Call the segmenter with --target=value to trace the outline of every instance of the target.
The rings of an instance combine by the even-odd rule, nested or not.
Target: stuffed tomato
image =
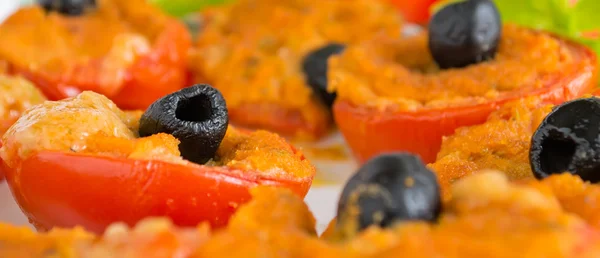
[[[406,156],[395,155],[386,159],[395,163],[394,169],[389,169],[389,163],[384,167],[359,169],[360,178],[354,178],[343,190],[350,194],[341,198],[337,216],[323,236],[318,237],[314,216],[303,200],[289,191],[262,187],[253,190],[251,201],[241,207],[233,216],[228,226],[214,231],[203,225],[192,227],[177,227],[164,218],[147,219],[130,228],[120,223],[112,224],[103,235],[94,235],[79,229],[59,229],[44,233],[32,232],[29,228],[0,223],[0,240],[3,244],[0,253],[1,257],[41,257],[49,253],[66,253],[78,257],[93,257],[108,253],[116,257],[182,257],[191,258],[210,257],[214,258],[243,257],[396,258],[400,254],[416,258],[440,257],[451,258],[471,258],[490,257],[491,249],[494,257],[543,257],[588,258],[600,256],[600,235],[598,195],[600,186],[585,182],[573,175],[558,175],[542,180],[529,180],[519,183],[511,182],[499,171],[488,171],[459,180],[452,188],[454,198],[441,204],[427,201],[435,198],[420,198],[408,197],[411,190],[401,182],[408,176],[431,178],[432,173],[425,170],[424,166]],[[409,211],[436,207],[429,218],[405,216]],[[435,189],[435,181],[417,179],[412,191],[422,191],[428,187]],[[404,213],[394,208],[412,206]],[[383,178],[393,180],[397,184],[387,184]],[[380,158],[369,163],[380,164],[384,159]],[[391,199],[397,206],[387,205]],[[436,192],[432,191],[427,197],[435,196]],[[360,199],[373,200],[366,203]],[[373,190],[364,192],[364,187]],[[349,196],[355,196],[354,203]]]
[[[338,98],[334,106],[335,121],[358,159],[362,162],[377,154],[397,150],[409,151],[418,154],[427,162],[434,161],[443,137],[453,133],[457,127],[482,123],[490,113],[508,101],[532,96],[536,96],[549,103],[560,103],[589,92],[596,82],[597,64],[595,54],[586,47],[550,34],[509,24],[503,25],[492,1],[465,1],[446,6],[434,16],[427,31],[413,37],[398,39],[379,37],[360,45],[350,47],[340,55],[332,57],[329,64],[330,90],[337,92]],[[450,21],[454,26],[446,26],[444,21]],[[480,11],[487,16],[475,16]]]
[[[310,139],[315,139],[327,133],[332,126],[330,107],[335,96],[327,92],[327,58],[343,51],[346,45],[355,43],[378,34],[383,34],[392,37],[400,37],[401,19],[395,10],[379,1],[359,0],[345,1],[281,0],[266,0],[262,1],[240,0],[228,5],[201,12],[202,24],[190,63],[196,82],[207,82],[219,89],[224,95],[230,109],[232,123],[250,128],[265,128],[287,135]]]
[[[23,112],[34,105],[39,104],[46,100],[46,99],[39,89],[38,89],[31,83],[23,78],[0,74],[0,134],[3,134],[20,116]],[[4,177],[0,169],[0,181],[4,180]]]
[[[146,112],[123,112],[104,96],[86,91],[73,98],[53,102],[49,101],[28,110],[3,136],[0,152],[3,162],[3,172],[19,205],[37,229],[46,230],[56,226],[67,227],[80,225],[91,231],[102,232],[109,223],[122,221],[131,225],[148,216],[168,216],[178,225],[192,226],[204,221],[215,227],[224,226],[238,206],[250,199],[249,189],[259,185],[268,185],[288,188],[300,196],[305,196],[310,186],[316,170],[302,154],[277,135],[265,131],[247,132],[228,126],[228,115],[224,100],[218,91],[207,85],[195,85],[163,97],[151,105]]]
[[[0,62],[7,66],[9,73],[22,75],[37,85],[47,97],[53,100],[74,96],[86,89],[106,95],[121,107],[129,109],[145,108],[158,98],[183,87],[188,79],[186,64],[187,55],[191,42],[191,38],[184,24],[166,15],[143,0],[100,0],[98,1],[41,1],[37,4],[20,9],[0,25]]]

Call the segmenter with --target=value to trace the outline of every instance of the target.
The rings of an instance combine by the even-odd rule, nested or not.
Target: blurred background
[[[503,20],[517,23],[529,27],[546,30],[571,38],[589,46],[598,53],[600,52],[600,19],[597,15],[600,11],[600,0],[496,0],[499,9]],[[334,216],[335,206],[342,185],[320,185],[312,188],[306,200],[315,214],[319,222],[327,222]],[[372,0],[376,1],[388,1],[400,12],[405,20],[413,24],[423,25],[427,23],[431,13],[444,4],[454,0]],[[234,0],[148,0],[169,14],[176,17],[184,17],[189,13],[198,11],[208,6],[223,4]],[[27,221],[13,201],[6,184],[0,184],[0,220],[22,225],[26,225]],[[320,171],[326,171],[331,174],[344,175],[334,179],[343,182],[346,176],[355,171],[355,164],[351,161],[345,162],[323,162],[316,164]],[[35,0],[0,0],[0,23],[20,6],[32,4]],[[338,133],[322,141],[325,145],[338,143],[343,140]],[[406,27],[411,31],[415,31],[415,26]]]

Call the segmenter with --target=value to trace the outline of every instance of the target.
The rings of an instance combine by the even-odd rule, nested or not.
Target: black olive
[[[600,99],[595,97],[579,99],[564,103],[554,108],[542,122],[535,132],[532,137],[529,157],[532,170],[535,177],[541,179],[553,174],[567,172],[580,176],[583,180],[595,183],[600,182]]]
[[[441,211],[441,199],[439,186],[436,175],[425,166],[417,155],[402,153],[390,153],[378,156],[370,160],[361,167],[356,174],[352,176],[343,189],[338,205],[337,216],[337,228],[348,233],[362,230],[372,225],[387,227],[399,221],[413,220],[436,221]]]
[[[327,84],[328,58],[333,55],[340,54],[345,49],[345,45],[336,43],[331,43],[314,50],[307,54],[303,60],[302,67],[307,83],[328,107],[331,107],[336,97],[336,93],[327,91]]]
[[[51,11],[55,11],[65,15],[72,16],[78,16],[83,14],[86,9],[96,7],[96,0],[38,0],[38,4],[43,7],[46,11],[50,12]]]
[[[436,13],[430,21],[428,30],[429,36],[428,45],[433,58],[440,68],[444,69],[449,68],[459,68],[491,59],[493,59],[496,53],[501,33],[501,20],[499,12],[493,1],[489,0],[468,0],[447,5]]]
[[[199,164],[204,164],[213,157],[219,146],[226,132],[228,125],[228,112],[225,100],[218,90],[206,84],[198,84],[170,94],[158,100],[151,105],[149,107],[141,117],[139,125],[139,135],[142,137],[158,133],[167,133],[172,135],[180,141],[179,149],[183,158]]]

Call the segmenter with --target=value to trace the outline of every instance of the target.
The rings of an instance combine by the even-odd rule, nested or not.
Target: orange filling
[[[162,133],[137,139],[138,123],[141,111],[125,112],[117,108],[115,104],[107,98],[99,94],[87,91],[75,97],[59,101],[48,101],[27,111],[2,137],[3,146],[0,150],[0,157],[11,167],[17,167],[19,162],[40,151],[59,151],[111,156],[134,159],[151,160],[160,160],[173,163],[188,164],[191,163],[181,158],[178,147],[179,141],[171,135]],[[280,136],[264,131],[259,131],[248,133],[242,132],[230,126],[214,158],[205,165],[222,166],[244,170],[250,170],[265,174],[292,174],[299,177],[314,175],[314,169],[308,160],[304,159],[302,154],[294,149]]]
[[[192,54],[191,66],[195,71],[199,81],[207,81],[221,91],[232,109],[240,108],[248,104],[272,104],[281,109],[292,109],[300,111],[304,120],[314,123],[321,120],[326,112],[305,82],[301,67],[304,56],[311,51],[332,42],[345,43],[354,43],[377,34],[384,34],[390,37],[399,37],[401,23],[397,13],[391,8],[376,1],[364,0],[332,0],[324,1],[302,0],[266,0],[262,1],[242,0],[230,5],[210,10],[202,14],[204,23],[197,45],[197,50]]]
[[[441,108],[464,105],[471,105],[501,98],[519,92],[527,91],[547,86],[566,72],[578,68],[572,64],[581,61],[570,45],[548,34],[508,24],[503,26],[501,38],[497,54],[493,60],[472,65],[464,68],[440,70],[433,61],[428,49],[426,31],[416,36],[402,39],[377,37],[360,45],[350,47],[341,55],[330,59],[329,88],[337,91],[339,99],[355,104],[384,109],[413,111],[424,108]]]
[[[3,134],[20,116],[23,112],[34,105],[42,103],[46,99],[42,93],[32,84],[28,81],[22,78],[2,75],[0,70],[0,134]]]
[[[45,254],[69,254],[88,257],[101,257],[105,254],[136,257],[325,257],[396,257],[400,254],[414,258],[427,257],[469,258],[490,257],[598,257],[600,253],[600,212],[600,187],[583,182],[577,177],[568,174],[552,176],[542,181],[529,181],[525,183],[510,183],[503,173],[489,171],[465,178],[453,186],[453,198],[444,203],[443,211],[438,223],[412,222],[399,223],[387,229],[372,227],[350,238],[337,239],[330,235],[318,239],[315,232],[315,221],[308,208],[299,197],[287,190],[261,187],[252,190],[253,198],[236,212],[225,229],[210,231],[206,225],[185,229],[177,228],[163,219],[149,219],[130,229],[119,223],[109,227],[102,237],[94,236],[79,229],[72,230],[56,229],[48,233],[36,234],[27,229],[0,223],[0,254],[14,254],[20,257],[41,257]]]
[[[529,155],[531,144],[531,138],[544,118],[551,112],[553,105],[545,104],[535,97],[510,102],[491,114],[485,123],[478,125],[460,128],[452,135],[444,138],[435,162],[428,165],[437,175],[445,198],[449,198],[451,185],[462,178],[479,172],[484,169],[493,169],[501,171],[511,180],[518,181],[529,180],[533,178],[533,173],[530,166]],[[572,186],[562,185],[568,188]]]
[[[533,177],[529,162],[529,152],[531,141],[531,137],[541,122],[551,110],[552,105],[547,105],[540,103],[539,99],[533,97],[508,103],[490,115],[487,121],[481,125],[459,128],[454,134],[443,139],[441,149],[437,156],[436,161],[428,166],[438,175],[442,188],[447,195],[451,184],[461,178],[483,169],[496,169],[502,171],[512,180],[528,179]]]
[[[25,69],[59,78],[65,73],[76,72],[77,67],[100,61],[99,68],[101,73],[106,75],[101,77],[108,93],[113,93],[117,91],[120,83],[124,78],[125,69],[135,61],[136,57],[149,52],[154,39],[162,30],[168,21],[168,17],[142,0],[98,0],[96,8],[80,16],[72,17],[63,15],[53,12],[47,14],[40,6],[33,6],[21,9],[6,20],[0,27],[0,59],[21,69]]]

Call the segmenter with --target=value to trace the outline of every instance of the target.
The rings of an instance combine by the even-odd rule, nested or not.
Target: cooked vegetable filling
[[[105,96],[91,92],[84,92],[75,97],[59,101],[47,101],[28,110],[6,133],[2,138],[3,146],[0,150],[0,155],[9,166],[14,167],[31,155],[43,151],[58,151],[104,155],[146,160],[160,160],[182,164],[189,163],[186,157],[181,157],[182,142],[174,135],[157,131],[146,137],[138,138],[139,124],[142,111],[124,112]],[[190,134],[194,137],[203,137],[210,136],[213,145],[205,145],[202,141],[190,142],[185,146],[196,152],[202,153],[204,159],[210,158],[208,165],[225,166],[267,174],[281,174],[292,173],[298,176],[307,176],[313,173],[312,165],[287,143],[285,139],[275,134],[263,131],[244,133],[231,126],[227,128],[227,132],[221,131],[226,122],[226,108],[223,102],[218,100],[217,95],[206,86],[198,86],[198,88],[188,88],[192,94],[212,94],[211,101],[214,106],[197,106],[199,112],[204,108],[214,108],[211,127],[197,126],[197,130]],[[168,106],[176,104],[160,100],[156,102]],[[181,96],[176,94],[166,99],[180,100]],[[213,134],[217,136],[222,133],[226,134],[220,138],[211,138]],[[218,149],[206,151],[216,144]],[[191,130],[185,127],[174,127],[181,130]],[[173,113],[167,120],[175,118]]]

